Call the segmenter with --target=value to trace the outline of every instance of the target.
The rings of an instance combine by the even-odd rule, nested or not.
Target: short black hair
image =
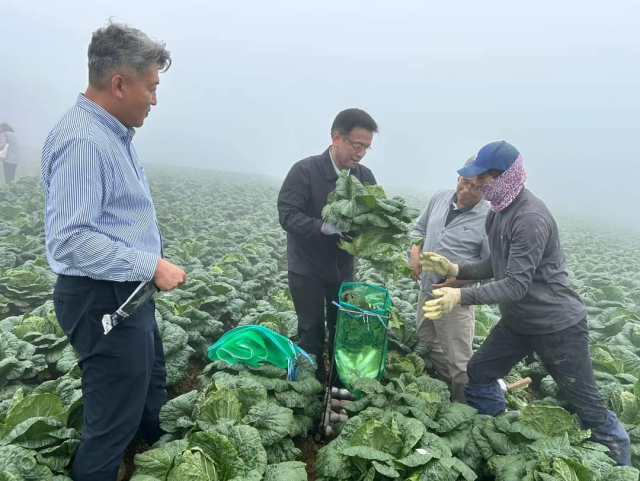
[[[349,135],[353,129],[359,127],[374,133],[378,133],[378,126],[374,119],[365,111],[357,108],[352,108],[341,111],[335,118],[331,128],[331,136],[336,131],[340,132],[343,135]]]
[[[489,169],[487,172],[494,178],[496,178],[503,174],[505,171],[497,169]]]

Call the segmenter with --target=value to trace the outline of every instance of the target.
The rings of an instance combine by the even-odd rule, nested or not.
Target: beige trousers
[[[430,358],[437,372],[448,385],[452,394],[452,402],[465,402],[464,387],[468,381],[467,370],[467,364],[472,355],[472,346],[474,331],[474,306],[456,306],[452,312],[437,320],[432,321],[423,318],[422,309],[424,302],[431,297],[427,294],[421,291],[418,300],[417,324],[418,328],[418,337],[420,341],[431,343]]]

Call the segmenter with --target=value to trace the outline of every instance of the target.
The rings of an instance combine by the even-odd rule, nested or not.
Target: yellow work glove
[[[434,272],[445,277],[457,277],[458,273],[458,266],[449,261],[448,259],[438,254],[431,252],[425,252],[420,255],[421,263],[423,271]]]
[[[425,302],[423,306],[423,314],[425,319],[436,320],[451,312],[455,306],[461,303],[461,289],[444,287],[444,288],[434,290],[433,295],[437,298],[432,300]]]

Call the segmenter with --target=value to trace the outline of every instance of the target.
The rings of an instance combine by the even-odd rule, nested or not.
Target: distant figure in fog
[[[0,154],[0,163],[2,161],[5,181],[8,184],[14,180],[19,160],[19,154],[20,152],[18,139],[12,127],[6,123],[2,123],[0,126]]]

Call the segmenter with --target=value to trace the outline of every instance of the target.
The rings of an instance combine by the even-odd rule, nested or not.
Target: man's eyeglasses
[[[348,135],[343,135],[342,137],[348,140],[352,147],[357,151],[363,150],[366,152],[371,151],[372,149],[371,145],[366,145],[359,142],[354,142],[350,139]]]

